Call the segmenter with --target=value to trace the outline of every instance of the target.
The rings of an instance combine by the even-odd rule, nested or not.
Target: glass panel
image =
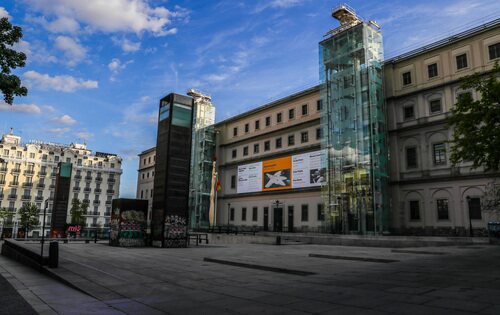
[[[159,122],[160,121],[167,119],[170,115],[170,106],[168,105],[166,105],[160,108],[159,118]]]
[[[192,121],[191,112],[192,111],[191,107],[175,103],[174,103],[173,107],[172,120],[172,125],[173,125],[190,128],[191,124],[191,119]]]

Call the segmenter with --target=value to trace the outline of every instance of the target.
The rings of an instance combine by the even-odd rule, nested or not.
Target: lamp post
[[[470,233],[470,237],[474,237],[473,232],[471,218],[471,214],[470,210],[471,210],[470,204],[470,200],[471,200],[470,196],[467,196],[466,199],[467,199],[468,209],[469,225]]]
[[[230,209],[231,203],[228,203],[228,217],[227,230],[227,234],[229,234],[229,230],[230,214]]]
[[[42,232],[41,248],[41,252],[40,265],[43,265],[43,259],[44,243],[45,227],[46,213],[48,206],[49,199],[46,199],[45,202],[43,215]]]

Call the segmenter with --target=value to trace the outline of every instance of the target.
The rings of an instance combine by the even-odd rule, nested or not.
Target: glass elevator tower
[[[388,175],[387,171],[388,157],[385,104],[382,83],[382,65],[383,55],[382,36],[376,23],[372,21],[364,22],[356,14],[354,10],[345,5],[340,5],[332,10],[332,16],[340,22],[341,26],[326,33],[324,40],[319,43],[320,63],[321,95],[323,106],[321,118],[321,125],[323,132],[322,148],[327,152],[324,163],[328,171],[328,183],[323,188],[322,194],[325,201],[325,228],[334,233],[355,234],[380,234],[388,230]]]

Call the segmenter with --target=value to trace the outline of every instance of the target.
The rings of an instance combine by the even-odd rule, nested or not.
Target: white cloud
[[[52,113],[56,111],[56,110],[53,106],[47,105],[43,106],[43,108],[44,108],[46,112],[48,112]]]
[[[70,128],[50,128],[52,129],[48,129],[47,132],[54,134],[61,135],[66,133],[70,131]]]
[[[76,132],[75,135],[79,140],[83,140],[86,141],[94,137],[94,134],[86,131],[78,131],[80,132]]]
[[[65,36],[58,36],[55,40],[55,46],[64,53],[68,65],[73,66],[79,63],[85,58],[86,54],[86,49],[73,39],[69,37]]]
[[[91,89],[98,88],[98,82],[93,80],[85,80],[80,78],[76,78],[68,75],[54,76],[53,77],[47,74],[42,74],[35,71],[28,71],[24,73],[24,76],[27,80],[27,84],[38,87],[42,89],[52,89],[57,91],[68,92],[72,92],[79,89]]]
[[[30,4],[32,9],[40,11],[46,16],[53,17],[53,21],[49,21],[45,26],[49,31],[64,32],[75,32],[77,29],[76,25],[86,24],[88,30],[92,31],[115,32],[133,32],[137,34],[144,32],[151,32],[158,36],[162,36],[172,34],[172,29],[167,27],[172,23],[172,19],[187,19],[189,11],[177,6],[176,6],[173,12],[162,6],[153,7],[145,0],[95,0],[91,1],[71,0],[25,0]]]
[[[0,7],[0,18],[7,17],[9,20],[11,17],[8,12],[4,7]]]
[[[113,58],[109,64],[108,65],[108,69],[110,70],[112,74],[110,78],[111,81],[115,81],[116,79],[116,75],[122,70],[126,68],[128,64],[133,63],[133,60],[130,60],[124,63],[123,63],[117,58]]]
[[[0,111],[5,111],[21,113],[35,114],[39,114],[42,112],[41,111],[40,107],[34,104],[19,104],[9,105],[4,102],[0,102]]]
[[[121,39],[120,39],[113,37],[112,39],[115,44],[116,45],[120,46],[124,52],[134,52],[140,49],[141,45],[141,43],[139,42],[133,42],[125,38]]]
[[[62,116],[54,118],[51,121],[54,123],[66,125],[72,125],[76,123],[76,120],[71,117],[72,116],[66,115],[62,115]]]
[[[258,13],[265,10],[269,8],[276,8],[278,9],[283,8],[287,8],[303,4],[310,0],[274,0],[270,1],[265,1],[258,4],[254,11],[254,13]]]

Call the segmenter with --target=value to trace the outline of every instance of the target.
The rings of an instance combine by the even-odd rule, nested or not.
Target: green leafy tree
[[[4,96],[4,101],[8,104],[12,105],[14,96],[26,96],[28,91],[26,87],[21,86],[21,81],[18,76],[11,74],[11,69],[25,66],[26,56],[23,52],[18,52],[11,47],[23,37],[22,30],[19,26],[13,26],[6,17],[0,18],[0,89]]]
[[[487,170],[491,170],[496,171],[500,169],[500,79],[499,81],[500,68],[498,62],[496,62],[492,71],[487,77],[478,73],[465,77],[459,87],[463,90],[474,90],[480,93],[481,99],[474,101],[470,93],[464,93],[459,97],[457,102],[451,111],[452,115],[448,122],[450,126],[454,128],[454,135],[452,140],[451,157],[451,161],[453,165],[466,161],[473,161],[473,168],[483,167]]]
[[[86,209],[82,209],[83,202],[81,204],[80,200],[76,198],[72,200],[72,205],[70,210],[71,218],[71,224],[83,226],[85,225],[85,218],[84,216],[86,212]]]
[[[26,236],[28,234],[29,230],[31,230],[33,226],[38,225],[39,223],[39,211],[40,211],[34,203],[25,203],[19,210],[20,222],[21,224],[25,229]]]

